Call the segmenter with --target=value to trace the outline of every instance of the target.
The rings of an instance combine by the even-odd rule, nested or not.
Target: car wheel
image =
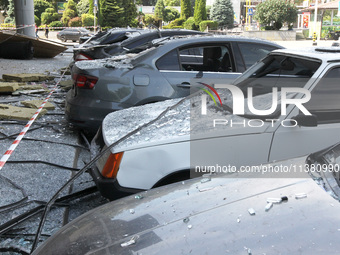
[[[324,36],[326,37],[323,39],[328,40],[329,39],[329,35],[328,34]]]
[[[64,42],[66,42],[67,41],[65,37],[61,37],[61,41]]]
[[[76,42],[76,40],[72,40],[72,42]]]

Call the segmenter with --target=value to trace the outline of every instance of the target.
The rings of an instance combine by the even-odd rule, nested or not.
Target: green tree
[[[54,21],[58,21],[59,20],[59,16],[57,12],[56,12],[54,8],[47,8],[41,15],[41,23],[44,24],[49,24]]]
[[[42,13],[48,8],[53,8],[53,5],[47,1],[45,0],[34,0],[34,15],[35,15],[40,18]]]
[[[191,4],[190,0],[181,0],[181,18],[186,19],[188,19],[191,15],[192,11],[191,13]]]
[[[210,13],[210,19],[217,22],[219,27],[224,27],[231,28],[233,27],[234,19],[234,13],[233,6],[230,0],[216,0],[212,7]]]
[[[255,19],[261,24],[266,26],[266,29],[271,29],[278,30],[282,27],[283,23],[287,22],[289,24],[295,22],[297,17],[297,10],[296,6],[292,3],[284,0],[267,0],[267,1],[260,3],[257,7],[255,15]]]
[[[180,14],[175,8],[167,7],[164,10],[164,14],[163,18],[165,22],[169,22],[174,20],[180,17]]]
[[[94,4],[94,0],[89,0],[89,12],[88,13],[93,15],[94,13],[93,12]]]
[[[0,9],[2,10],[6,10],[9,6],[9,0],[0,0]]]
[[[88,0],[80,0],[77,5],[77,9],[78,15],[86,14],[90,12],[89,11],[90,1]]]
[[[94,16],[90,14],[83,14],[81,15],[82,25],[85,26],[92,26],[94,23]]]
[[[163,19],[164,15],[164,11],[165,7],[164,2],[163,0],[157,0],[157,2],[155,6],[155,12],[154,10],[155,16],[156,18]]]
[[[66,3],[65,10],[63,13],[63,15],[61,20],[63,23],[63,24],[67,26],[70,20],[73,18],[77,17],[77,11],[75,2],[72,0],[70,0]]]
[[[206,5],[206,0],[196,0],[195,4],[194,15],[195,22],[196,26],[200,26],[199,25],[202,21],[207,20]]]
[[[14,4],[14,0],[9,0],[9,5],[7,11],[7,15],[9,15],[5,18],[4,22],[7,23],[15,24],[15,19]]]
[[[135,20],[137,16],[137,9],[135,3],[134,5],[134,0],[122,0],[121,7],[122,7],[124,11],[123,15],[124,21],[123,26],[134,26]]]
[[[181,0],[164,0],[165,7],[166,6],[180,6],[181,4]]]
[[[123,26],[125,20],[123,16],[124,16],[124,10],[123,8],[119,6],[118,1],[114,0],[101,0],[100,3],[101,8],[99,10],[99,24],[103,27],[118,27]]]

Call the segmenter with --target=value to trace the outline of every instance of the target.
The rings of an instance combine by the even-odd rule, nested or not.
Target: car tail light
[[[78,61],[88,60],[92,60],[94,59],[85,54],[81,53],[79,54],[77,54],[75,58],[76,63]]]
[[[116,178],[119,168],[124,152],[119,152],[121,153],[110,154],[101,172],[104,177],[109,178]]]
[[[72,78],[73,78],[75,86],[80,87],[78,88],[89,89],[93,89],[98,80],[98,78],[97,77],[80,74],[74,74]]]

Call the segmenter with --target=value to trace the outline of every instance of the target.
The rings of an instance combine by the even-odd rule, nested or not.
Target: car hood
[[[224,136],[232,136],[263,133],[267,131],[273,124],[270,122],[266,121],[252,120],[252,126],[247,125],[248,119],[240,116],[234,115],[224,107],[217,107],[213,101],[207,103],[208,113],[205,117],[201,113],[201,95],[196,93],[197,95],[190,97],[179,99],[174,99],[146,105],[125,109],[108,114],[103,121],[102,126],[103,139],[107,146],[114,144],[111,152],[125,151],[138,148],[145,146],[152,146],[162,144]],[[263,108],[268,108],[268,104],[271,103],[271,93],[266,95],[258,96],[254,101],[258,109]],[[229,91],[218,91],[225,105],[232,105],[231,95]],[[258,121],[260,125],[254,125]],[[220,120],[219,124],[215,121]]]
[[[328,194],[307,174],[303,173],[299,178],[261,178],[262,176],[248,176],[244,178],[239,174],[230,175],[222,174],[214,176],[208,182],[206,177],[194,179],[158,188],[108,203],[81,216],[64,227],[40,246],[34,254],[194,254],[331,254],[339,254],[340,250],[339,236],[340,204]],[[266,212],[267,198],[280,198],[285,196],[288,201],[275,204]],[[281,166],[293,164],[305,164],[305,157],[293,160],[279,162]],[[249,209],[253,208],[255,214],[250,216]]]

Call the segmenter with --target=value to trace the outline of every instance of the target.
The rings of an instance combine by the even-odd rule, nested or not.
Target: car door
[[[308,154],[325,148],[335,143],[340,141],[340,88],[339,84],[340,74],[340,64],[330,64],[323,72],[320,77],[323,78],[315,80],[311,94],[311,99],[304,105],[309,112],[317,117],[317,126],[307,127],[309,126],[299,126],[287,128],[281,125],[274,134],[274,138],[272,143],[272,147],[269,159],[270,161],[300,156]],[[291,119],[301,113],[296,108],[288,115],[287,119]]]
[[[190,88],[195,84],[191,84],[193,79],[198,82],[202,79],[222,79],[227,83],[232,81],[242,74],[237,72],[233,59],[233,54],[229,43],[211,43],[201,44],[203,43],[182,47],[180,47],[169,52],[157,60],[156,65],[160,72],[175,90],[178,97],[187,96],[190,92]],[[228,67],[221,67],[222,62],[228,62]]]

